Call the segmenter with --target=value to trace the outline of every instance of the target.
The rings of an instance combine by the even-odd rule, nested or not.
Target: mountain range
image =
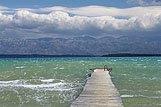
[[[34,54],[53,55],[104,55],[122,53],[141,54],[160,54],[161,52],[161,36],[155,36],[157,37],[151,36],[129,36],[113,37],[107,36],[99,38],[97,38],[89,36],[79,36],[81,37],[63,38],[52,38],[48,37],[40,38],[35,38],[21,39],[23,38],[8,39],[0,38],[0,54],[7,54],[5,55],[12,54]]]

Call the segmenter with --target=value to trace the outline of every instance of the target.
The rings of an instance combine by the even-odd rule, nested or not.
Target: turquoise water
[[[0,59],[0,107],[69,107],[71,102],[79,95],[85,83],[87,78],[86,74],[90,72],[90,68],[98,67],[102,67],[106,65],[113,68],[112,75],[112,80],[119,91],[125,107],[161,107],[161,57],[130,57],[132,58],[124,57],[109,58],[105,57],[70,57],[62,58],[4,58]]]

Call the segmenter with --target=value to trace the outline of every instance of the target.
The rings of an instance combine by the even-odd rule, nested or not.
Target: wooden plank
[[[115,87],[111,80],[111,78],[109,74],[109,71],[104,71],[104,69],[95,69],[93,73],[92,72],[92,76],[88,79],[86,84],[82,92],[79,96],[71,105],[71,107],[123,107],[122,101],[120,97],[119,93]]]

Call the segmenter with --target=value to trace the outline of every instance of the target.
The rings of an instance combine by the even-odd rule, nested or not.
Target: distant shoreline
[[[102,55],[102,57],[154,57],[161,56],[161,54],[134,54],[126,53],[128,54],[124,53],[117,53],[119,54],[114,54]]]
[[[156,57],[161,56],[161,54],[124,54],[120,53],[122,54],[115,54],[101,55],[49,55],[35,54],[2,54],[1,53],[0,58],[43,58],[58,57]]]

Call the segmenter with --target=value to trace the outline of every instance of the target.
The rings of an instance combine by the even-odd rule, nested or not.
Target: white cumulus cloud
[[[117,32],[115,33],[121,32],[129,34],[132,32],[160,32],[161,34],[161,6],[139,7],[128,8],[122,9],[112,7],[92,6],[76,8],[58,7],[51,7],[36,9],[11,9],[9,10],[13,12],[4,12],[7,10],[0,11],[0,32],[6,32],[8,28],[16,31],[22,31],[24,35],[25,30],[26,31],[32,33],[47,34],[73,34],[77,35],[84,34],[108,34],[112,32]]]

